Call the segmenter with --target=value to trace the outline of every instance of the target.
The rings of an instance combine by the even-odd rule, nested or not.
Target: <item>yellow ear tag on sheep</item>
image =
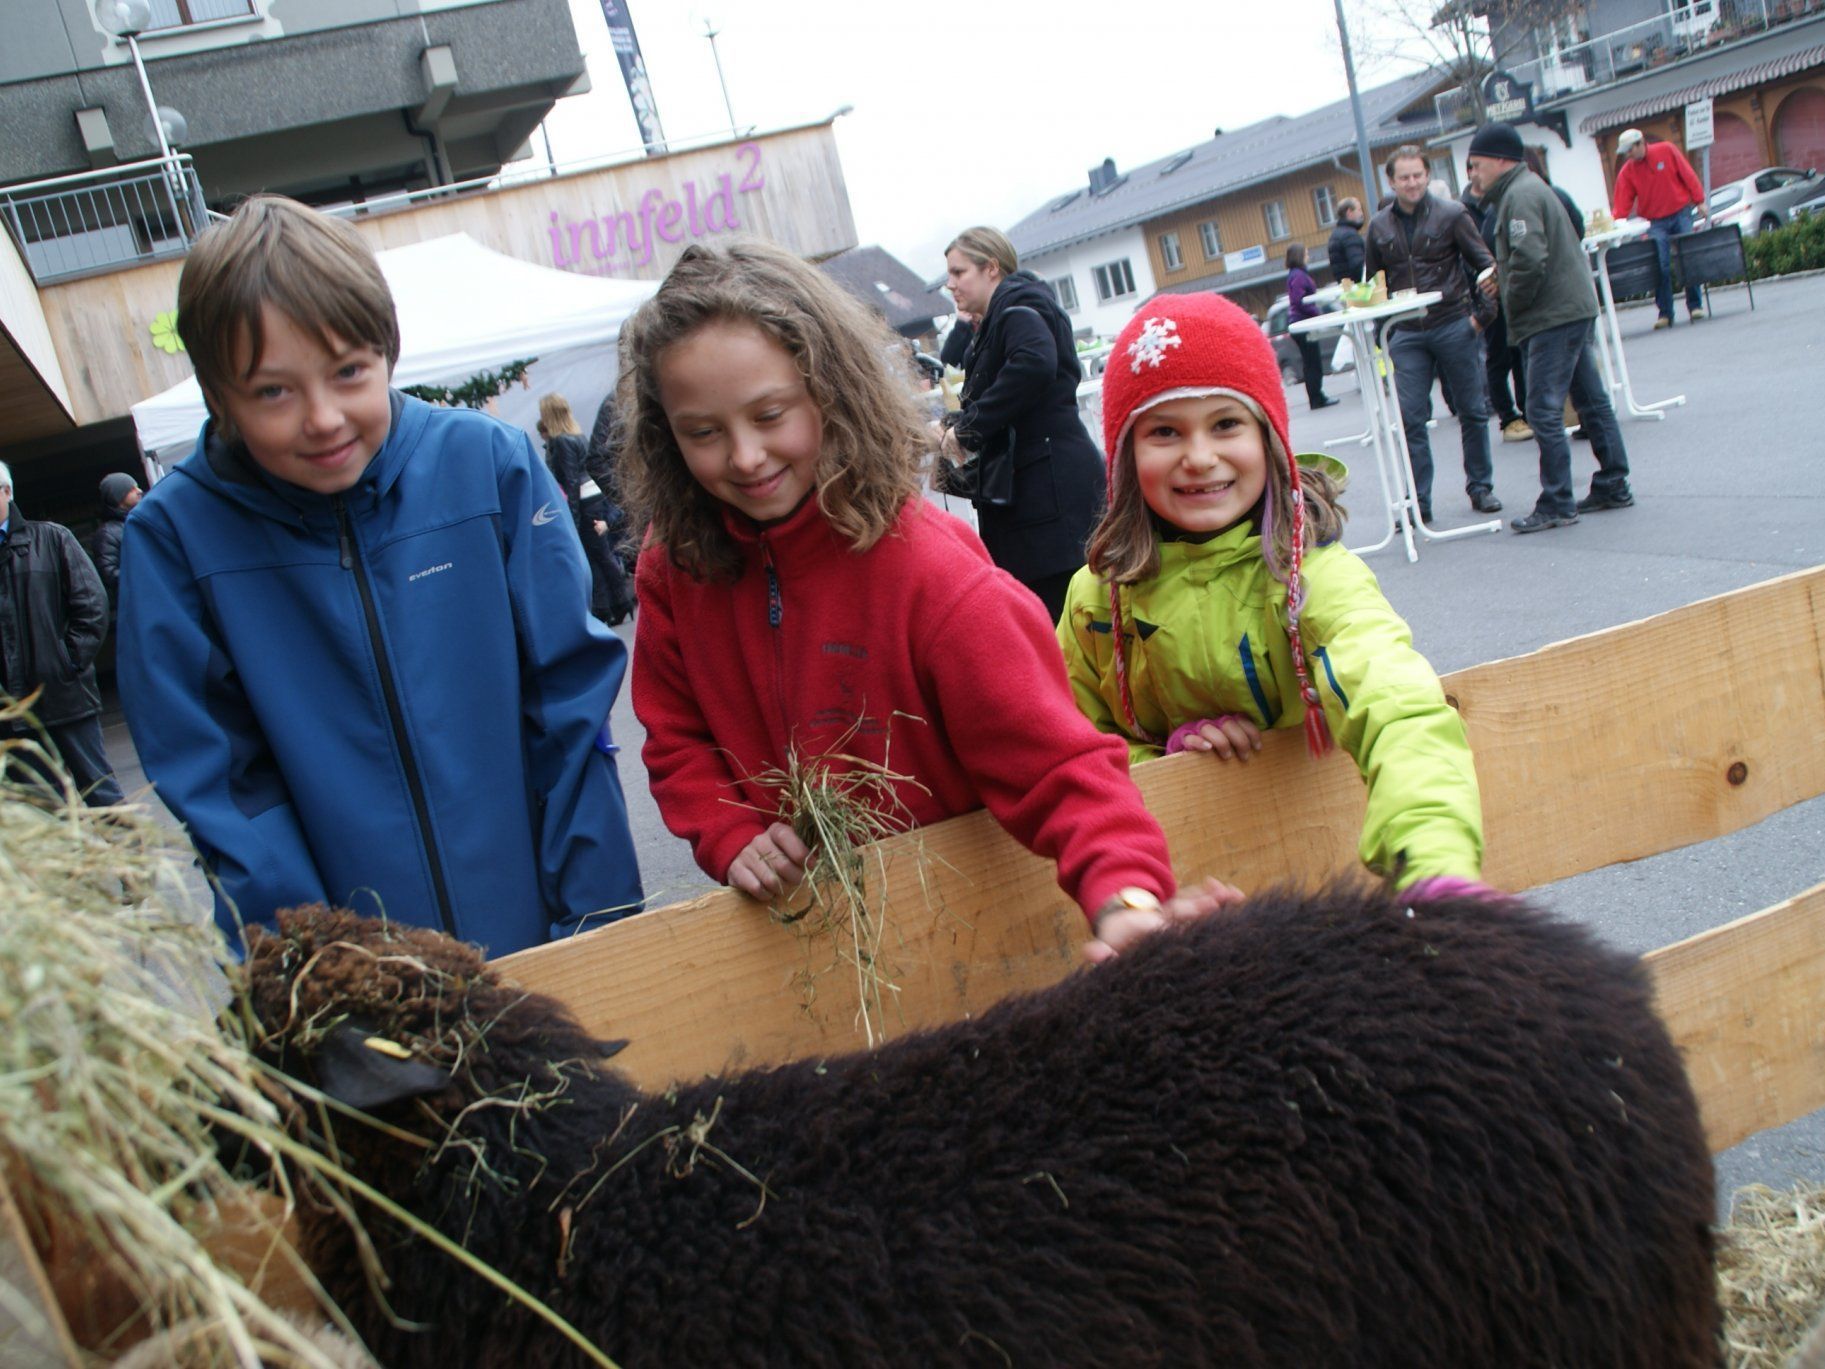
[[[376,1036],[368,1036],[363,1041],[363,1045],[368,1049],[395,1059],[404,1060],[411,1059],[414,1053],[407,1047],[394,1041]]]

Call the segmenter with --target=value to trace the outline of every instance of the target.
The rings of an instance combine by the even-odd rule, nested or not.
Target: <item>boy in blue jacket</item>
[[[118,654],[123,708],[146,772],[218,881],[217,916],[229,935],[288,906],[323,901],[447,931],[501,954],[542,942],[590,916],[633,912],[643,895],[606,723],[627,665],[624,645],[588,615],[588,570],[561,492],[523,433],[475,411],[435,409],[389,388],[401,341],[391,294],[372,252],[351,226],[279,197],[256,196],[196,244],[179,279],[179,328],[211,411],[194,452],[144,497],[123,539]]]

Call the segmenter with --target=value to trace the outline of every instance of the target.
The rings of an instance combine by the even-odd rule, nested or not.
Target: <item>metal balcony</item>
[[[0,189],[0,213],[37,285],[183,256],[210,219],[202,190],[187,153]]]

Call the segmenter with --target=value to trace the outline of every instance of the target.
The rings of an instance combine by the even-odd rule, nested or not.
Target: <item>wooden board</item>
[[[1825,790],[1825,567],[1787,577],[1447,678],[1445,686],[1465,715],[1484,793],[1490,882],[1514,890],[1729,833]],[[854,991],[838,974],[824,975],[809,1006],[793,979],[807,961],[799,942],[753,902],[725,890],[504,959],[501,966],[522,984],[565,1000],[593,1032],[632,1040],[618,1062],[647,1087],[728,1068],[859,1046]],[[899,991],[893,1029],[960,1018],[1007,994],[1054,982],[1075,967],[1085,921],[1054,885],[1051,866],[1021,849],[979,812],[883,844],[890,925],[899,934],[886,959]],[[1173,757],[1138,768],[1135,779],[1168,834],[1180,878],[1216,873],[1248,889],[1283,880],[1311,881],[1353,867],[1364,791],[1349,759],[1310,760],[1297,733],[1285,732],[1246,767],[1219,768],[1204,757]],[[915,852],[922,842],[930,887],[922,887]]]
[[[1684,1056],[1713,1151],[1721,1151],[1753,1135],[1825,1108],[1825,883],[1791,900],[1651,953],[1646,959],[1655,981],[1657,1007]]]

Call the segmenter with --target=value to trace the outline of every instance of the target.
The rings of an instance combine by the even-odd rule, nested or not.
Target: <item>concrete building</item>
[[[632,148],[621,160],[571,169],[536,166],[500,175],[557,99],[589,85],[566,0],[151,0],[152,25],[137,37],[157,105],[181,111],[188,131],[163,158],[128,44],[108,33],[91,0],[7,0],[6,41],[0,44],[0,249],[0,459],[10,462],[23,506],[78,528],[96,515],[96,482],[105,471],[141,468],[129,407],[186,379],[192,370],[174,335],[172,311],[184,253],[213,216],[255,190],[279,191],[347,216],[378,250],[462,231],[493,250],[566,272],[659,279],[691,241],[737,231],[761,235],[819,259],[856,246],[855,230],[830,117],[797,126],[696,145],[677,143],[662,157]]]

